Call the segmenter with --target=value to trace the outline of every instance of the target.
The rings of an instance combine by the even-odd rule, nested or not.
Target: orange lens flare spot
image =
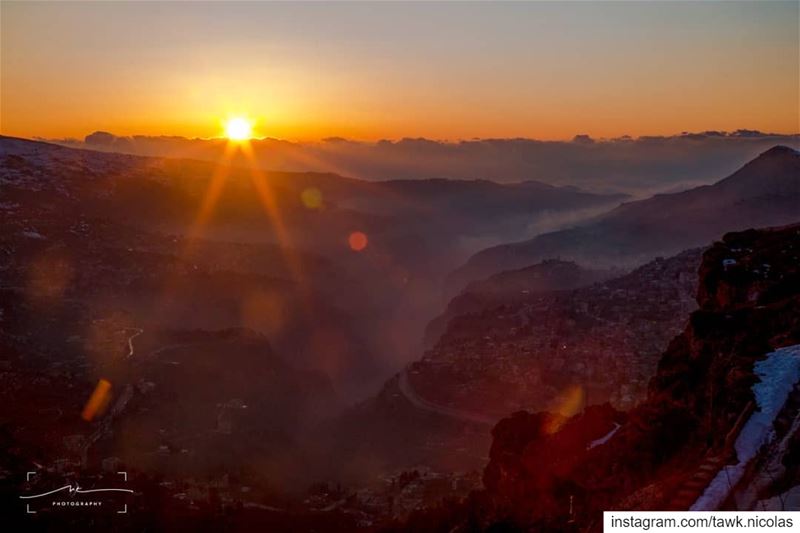
[[[313,187],[309,187],[302,191],[301,196],[301,200],[304,206],[309,209],[318,209],[322,207],[323,200],[323,196],[320,190]]]
[[[556,433],[560,428],[568,419],[577,414],[585,407],[586,397],[583,387],[576,385],[567,388],[556,398],[548,410],[555,414],[545,428],[546,433]]]
[[[368,243],[368,239],[365,233],[357,231],[350,234],[348,240],[349,245],[352,250],[358,252],[363,251],[367,247]]]
[[[88,421],[92,420],[105,409],[110,399],[111,384],[108,380],[100,379],[86,404],[83,409],[81,416],[84,420]]]

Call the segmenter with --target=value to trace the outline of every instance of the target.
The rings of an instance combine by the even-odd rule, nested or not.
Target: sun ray
[[[264,172],[261,170],[250,143],[243,143],[241,149],[248,161],[252,182],[262,206],[275,231],[279,247],[283,254],[287,266],[299,289],[306,308],[308,309],[311,301],[300,259],[295,252],[289,233],[283,222],[278,204],[274,193]]]
[[[229,140],[208,184],[201,200],[195,217],[187,232],[178,257],[184,261],[191,261],[219,202],[232,170],[231,164],[236,154],[241,153],[245,158],[253,188],[273,231],[288,272],[298,289],[300,308],[308,317],[311,313],[313,299],[303,271],[302,262],[293,245],[291,235],[284,222],[275,193],[265,172],[261,169],[250,141],[246,139],[241,141]],[[181,282],[180,274],[176,273],[164,285],[161,296],[154,311],[158,313],[167,312]]]
[[[225,146],[221,159],[217,163],[202,198],[197,212],[187,231],[177,254],[177,258],[182,261],[190,261],[197,243],[201,238],[205,229],[222,194],[231,170],[230,163],[237,147],[229,141]],[[168,310],[171,300],[175,295],[181,280],[178,271],[168,275],[162,286],[161,294],[153,305],[153,314],[157,315]]]
[[[217,164],[214,173],[211,178],[197,214],[188,234],[190,241],[197,239],[202,232],[216,205],[220,197],[228,177],[230,170],[230,163],[236,147],[233,143],[226,143],[221,162]]]

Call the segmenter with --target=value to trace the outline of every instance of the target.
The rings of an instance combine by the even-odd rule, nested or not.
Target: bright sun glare
[[[235,117],[229,119],[225,124],[225,131],[226,135],[230,140],[239,141],[249,140],[252,136],[252,122],[245,118],[239,117]]]

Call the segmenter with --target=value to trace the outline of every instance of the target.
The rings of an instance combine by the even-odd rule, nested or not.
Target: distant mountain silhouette
[[[552,184],[575,185],[594,191],[617,191],[650,194],[710,183],[709,178],[727,175],[771,146],[782,144],[797,148],[800,144],[800,135],[763,132],[752,130],[739,130],[731,132],[716,131],[690,132],[667,136],[622,137],[610,139],[595,139],[579,134],[569,141],[550,141],[520,138],[480,138],[448,142],[422,138],[410,138],[365,142],[341,138],[330,138],[317,142],[295,142],[272,138],[251,140],[254,156],[265,168],[289,171],[328,171],[369,180],[436,178],[459,179],[482,178],[504,183],[536,180]],[[118,136],[103,131],[90,134],[82,141],[64,139],[56,141],[69,146],[149,156],[177,157],[216,161],[222,156],[226,143],[225,139],[192,139],[170,136]]]
[[[491,247],[476,254],[463,266],[450,275],[447,285],[448,294],[453,295],[471,281],[505,270],[520,268],[550,258],[560,258],[595,267],[636,265],[658,255],[671,255],[686,248],[705,244],[723,233],[755,227],[782,225],[800,220],[800,152],[784,146],[776,146],[763,153],[730,176],[711,185],[699,187],[678,193],[656,195],[648,199],[623,204],[588,224],[541,235],[526,241]]]

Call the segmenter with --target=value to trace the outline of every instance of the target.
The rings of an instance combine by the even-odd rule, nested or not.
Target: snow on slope
[[[604,436],[594,440],[590,442],[587,446],[587,450],[591,449],[606,443],[607,441],[611,439],[616,432],[621,428],[621,424],[617,423],[613,423],[615,427]]]
[[[732,489],[741,480],[747,464],[757,455],[758,451],[774,437],[773,423],[784,404],[793,386],[800,378],[800,344],[779,349],[767,355],[765,359],[755,363],[754,370],[760,381],[752,386],[758,409],[751,416],[741,431],[734,445],[738,460],[737,464],[723,467],[691,508],[692,511],[705,511],[716,510],[725,500]]]

